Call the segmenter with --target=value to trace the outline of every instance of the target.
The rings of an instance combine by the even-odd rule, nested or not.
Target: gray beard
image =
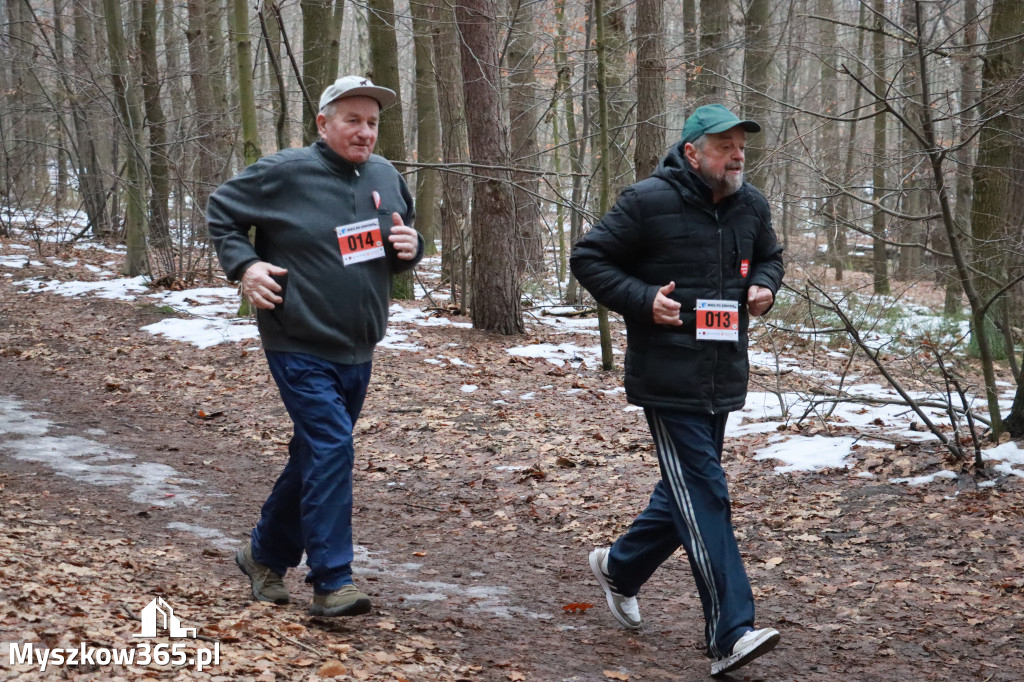
[[[698,172],[701,177],[714,193],[724,197],[729,196],[738,192],[744,182],[744,177],[742,173],[735,176],[731,175],[724,169],[721,175],[716,175],[710,174],[701,167]]]

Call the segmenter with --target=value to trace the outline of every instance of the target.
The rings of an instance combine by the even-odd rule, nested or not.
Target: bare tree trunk
[[[271,107],[275,124],[276,141],[278,150],[290,148],[290,139],[288,127],[288,98],[285,80],[285,68],[282,59],[282,28],[277,13],[270,11],[265,4],[261,4],[259,17],[270,71],[277,90],[277,96],[271,99]]]
[[[233,0],[233,11],[232,34],[234,38],[238,68],[238,90],[244,159],[247,166],[257,161],[262,155],[258,134],[254,86],[252,74],[253,64],[247,0]]]
[[[666,62],[663,33],[664,29],[664,0],[638,0],[636,26],[637,54],[637,121],[634,160],[634,174],[637,179],[645,178],[651,174],[666,150],[665,118],[665,84]]]
[[[476,328],[508,335],[523,333],[519,283],[516,269],[515,206],[508,172],[497,169],[507,167],[509,162],[509,135],[503,122],[500,92],[499,58],[496,31],[496,8],[493,0],[457,0],[455,14],[461,38],[460,46],[465,100],[474,104],[466,109],[470,157],[482,167],[474,181],[472,218],[473,246],[472,271],[472,320]]]
[[[329,35],[330,43],[329,53],[332,57],[329,61],[328,66],[327,83],[331,83],[339,77],[339,58],[341,46],[341,33],[344,21],[344,16],[345,0],[335,0]]]
[[[512,161],[515,166],[524,168],[528,171],[514,174],[515,187],[514,194],[516,209],[516,228],[520,242],[518,263],[520,277],[540,273],[545,270],[543,233],[541,229],[541,218],[537,200],[539,180],[535,173],[529,172],[538,169],[537,156],[538,151],[537,132],[538,127],[536,80],[534,72],[536,58],[534,43],[532,15],[523,6],[527,4],[513,0],[511,4],[510,35],[507,65],[509,76],[508,99]]]
[[[773,46],[771,42],[770,26],[772,6],[770,0],[750,0],[745,17],[744,76],[745,89],[742,109],[744,118],[758,121],[762,126],[762,132],[747,141],[746,152],[746,166],[749,170],[750,180],[756,187],[765,188],[767,184],[767,168],[764,162],[766,145],[771,138],[770,129],[770,101],[767,94],[770,87],[770,72],[773,56]],[[829,79],[833,92],[835,88],[835,77]],[[827,87],[823,80],[823,90]]]
[[[698,53],[695,57],[696,73],[692,83],[692,95],[691,102],[693,107],[719,101],[725,93],[728,56],[726,48],[729,38],[730,0],[700,0],[700,24]]]
[[[581,111],[578,119],[582,122],[582,130],[578,130],[572,88],[567,86],[564,97],[566,129],[570,142],[570,159],[573,176],[572,181],[570,243],[575,244],[582,234],[584,195],[584,169],[587,150],[587,142],[590,138],[589,89],[587,85],[589,78],[589,66],[585,61],[583,71],[583,84],[581,88]],[[582,299],[582,291],[576,279],[570,272],[566,289],[565,302],[571,305],[578,305]],[[590,11],[585,30],[585,44],[590,45],[594,14]],[[565,32],[564,9],[564,0],[559,0],[560,16],[558,31],[564,37]]]
[[[314,107],[303,107],[303,136],[304,144],[308,145],[319,139],[319,135],[316,122],[317,112],[315,107],[320,95],[329,84],[330,64],[337,61],[337,53],[331,53],[330,31],[332,23],[333,0],[301,0],[300,5],[302,12],[303,42],[303,81],[306,91],[313,100]]]
[[[374,83],[391,89],[398,94],[397,103],[381,111],[379,123],[378,153],[392,161],[405,161],[406,152],[401,89],[398,68],[398,49],[396,33],[396,19],[393,0],[370,0],[368,5],[369,11],[369,35]],[[394,276],[392,286],[392,298],[408,300],[414,299],[414,287],[413,270]]]
[[[967,140],[974,130],[976,118],[975,108],[980,84],[980,75],[977,59],[970,57],[963,63],[961,89],[961,117],[958,131],[960,147],[956,154],[957,160],[956,185],[956,224],[965,235],[971,235],[971,215],[973,199],[973,188],[972,171],[975,161],[976,143]],[[962,308],[963,288],[957,275],[955,266],[950,259],[941,259],[939,267],[939,278],[945,287],[944,315],[958,315]],[[963,45],[973,45],[978,41],[979,21],[976,0],[963,0]],[[948,251],[948,242],[944,238],[936,244],[939,251]]]
[[[852,198],[844,195],[838,198],[838,209],[839,219],[836,225],[836,233],[834,241],[835,256],[832,260],[836,281],[841,281],[849,258],[846,226],[853,221],[854,204]],[[854,117],[849,129],[845,166],[842,181],[847,186],[853,183],[855,172],[854,168],[857,146],[858,117]],[[865,32],[861,30],[858,34],[858,42],[856,56],[855,77],[857,82],[863,82],[865,62]],[[856,86],[851,111],[859,113],[862,94],[862,88]],[[858,24],[865,25],[867,7],[861,3]]]
[[[872,220],[873,250],[873,289],[876,294],[889,294],[890,288],[885,238],[886,234],[886,216],[881,210],[875,209]],[[880,202],[887,189],[886,176],[887,137],[885,112],[879,112],[874,119],[874,151],[873,174],[873,199]],[[874,12],[875,12],[873,41],[874,81],[874,91],[880,94],[886,91],[885,77],[887,56],[885,52],[884,32],[886,25],[884,20],[885,0],[874,0]]]
[[[141,3],[140,29],[138,38],[141,69],[143,98],[149,132],[149,173],[151,190],[149,204],[150,243],[153,248],[158,263],[154,264],[162,276],[173,271],[174,261],[169,225],[169,210],[170,179],[166,125],[166,118],[160,101],[161,81],[157,61],[157,25],[156,2]]]
[[[424,163],[437,163],[441,161],[441,149],[437,85],[438,79],[436,73],[428,6],[418,0],[414,0],[410,4],[413,23],[416,79],[417,159]],[[416,227],[424,237],[426,255],[437,254],[436,239],[440,228],[438,216],[439,187],[437,170],[420,168],[416,173],[416,208],[417,214]]]
[[[214,61],[214,54],[210,52],[209,26],[216,23],[218,13],[217,0],[191,0],[187,3],[188,17],[188,28],[186,32],[190,63],[190,75],[197,122],[193,151],[196,162],[196,170],[194,176],[194,220],[205,226],[202,216],[210,193],[223,181],[227,168],[225,136],[221,127],[226,114],[224,107],[223,92],[219,90],[215,70],[224,65]]]
[[[107,207],[100,156],[97,146],[99,136],[96,122],[97,110],[90,104],[98,100],[97,88],[86,76],[96,63],[94,31],[87,8],[80,2],[73,2],[74,40],[71,54],[76,76],[72,81],[77,88],[69,94],[78,152],[77,166],[80,189],[90,227],[94,235],[101,238],[110,233],[112,227]]]
[[[836,26],[830,22],[819,20],[820,42],[820,111],[827,116],[838,115],[838,85],[836,76],[837,46]],[[837,281],[842,279],[843,262],[847,256],[845,249],[840,247],[841,235],[845,236],[845,227],[839,218],[840,209],[839,205],[845,198],[840,194],[827,195],[822,203],[820,212],[823,228],[827,234],[828,264],[835,269],[835,277]],[[816,145],[815,164],[823,175],[829,178],[839,178],[841,160],[830,151],[839,147],[838,122],[823,120]],[[815,11],[818,17],[834,17],[834,0],[817,0]]]
[[[130,84],[126,43],[118,0],[104,0],[103,4],[107,30],[111,75],[116,102],[126,143],[124,176],[126,199],[125,234],[127,252],[121,273],[131,278],[148,272],[146,241],[146,229],[143,185],[145,172],[141,155],[143,150],[142,135],[143,114],[136,91]]]
[[[433,35],[441,129],[442,156],[445,164],[461,164],[468,161],[468,146],[459,44],[460,40],[451,6],[441,0],[432,0],[430,8],[432,22],[435,27]],[[470,185],[465,176],[457,172],[445,172],[440,175],[443,201],[441,207],[442,279],[450,284],[452,303],[458,303],[461,314],[467,314],[470,286],[468,269],[471,247],[468,220],[470,193]]]
[[[611,0],[612,6],[608,7],[605,17],[605,54],[606,81],[609,109],[610,177],[611,183],[610,190],[612,198],[635,181],[633,155],[630,150],[631,134],[636,132],[634,122],[636,98],[632,83],[632,71],[630,51],[633,41],[628,25],[628,15],[632,2],[627,0]]]
[[[1024,42],[1016,37],[1024,23],[1024,4],[1008,0],[996,0],[992,6],[991,23],[982,76],[981,115],[986,122],[979,137],[978,156],[973,175],[974,195],[971,224],[975,247],[975,266],[988,276],[976,278],[980,303],[988,309],[984,319],[985,333],[977,338],[980,354],[984,359],[983,336],[991,337],[993,341],[990,351],[994,359],[1006,358],[1005,348],[1014,345],[995,341],[1011,331],[997,329],[999,319],[1008,317],[1006,292],[998,293],[1002,283],[1008,281],[1008,256],[1012,237],[1020,234],[1020,212],[1011,209],[1012,203],[1022,190],[1015,183],[1024,167],[1024,126],[1018,113],[1024,105],[1024,95],[1020,83],[1024,52]]]
[[[601,159],[598,201],[598,215],[604,215],[610,206],[611,177],[610,173],[609,112],[608,97],[606,85],[605,41],[604,0],[594,0],[595,32],[595,52],[597,71],[596,80],[598,96],[598,112],[599,124],[598,147],[595,155]],[[602,358],[602,367],[606,372],[614,368],[614,359],[607,308],[599,303],[597,307]]]

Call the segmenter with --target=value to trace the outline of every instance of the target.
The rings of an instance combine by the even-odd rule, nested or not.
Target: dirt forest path
[[[641,412],[625,411],[619,373],[559,369],[545,361],[512,359],[504,350],[509,341],[466,329],[421,327],[412,333],[422,352],[379,349],[370,394],[357,430],[355,538],[360,547],[355,578],[375,601],[371,615],[335,621],[307,617],[309,591],[296,571],[287,578],[294,603],[276,608],[249,602],[246,582],[234,565],[231,549],[245,537],[285,458],[289,424],[255,342],[226,344],[202,350],[139,330],[165,313],[136,303],[16,293],[9,278],[0,283],[0,679],[433,680],[709,680],[701,646],[703,621],[685,557],[677,555],[660,570],[639,597],[647,627],[640,633],[624,632],[612,619],[585,562],[588,551],[616,537],[642,507],[659,473]],[[784,637],[777,651],[723,680],[1021,680],[1024,676],[1023,484],[1012,476],[980,489],[969,475],[916,488],[886,482],[891,459],[874,456],[875,478],[858,477],[872,453],[865,451],[853,469],[777,475],[771,462],[751,458],[757,435],[731,441],[726,455],[737,529],[758,603],[759,624],[776,626]],[[12,666],[7,655],[13,643],[35,642],[39,647],[130,646],[141,607],[158,595],[221,651],[219,665],[202,672],[179,666]],[[920,451],[912,467],[933,467],[942,455]],[[424,355],[451,358],[438,364],[424,363]],[[526,342],[548,340],[540,329]]]

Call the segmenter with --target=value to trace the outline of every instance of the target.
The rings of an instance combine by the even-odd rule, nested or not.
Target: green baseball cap
[[[691,143],[704,134],[720,133],[740,125],[747,133],[756,133],[761,131],[761,127],[758,123],[748,120],[741,120],[724,106],[720,104],[712,104],[699,107],[686,120],[683,128],[681,138],[683,143]]]

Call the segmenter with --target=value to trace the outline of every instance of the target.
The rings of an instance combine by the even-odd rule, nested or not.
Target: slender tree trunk
[[[468,161],[468,146],[460,54],[460,39],[451,6],[442,0],[431,0],[430,17],[434,27],[433,37],[441,131],[442,156],[446,164],[461,164]],[[443,201],[441,206],[442,280],[449,282],[452,302],[459,304],[460,314],[467,314],[470,285],[468,269],[471,246],[468,218],[470,199],[470,185],[465,176],[457,172],[445,172],[440,174]]]
[[[196,115],[196,134],[191,153],[195,159],[194,221],[206,227],[202,218],[210,192],[223,181],[227,168],[225,136],[221,127],[226,114],[224,107],[223,92],[219,90],[215,70],[224,67],[222,63],[215,62],[207,35],[210,25],[215,24],[218,11],[215,0],[191,0],[187,3],[188,17],[188,27],[186,32],[189,54],[191,83]]]
[[[526,172],[514,173],[516,213],[516,230],[520,241],[518,263],[520,277],[542,273],[547,268],[544,259],[544,242],[537,197],[540,183],[537,175],[532,172],[539,168],[537,158],[538,101],[534,71],[536,58],[534,43],[532,14],[526,9],[527,3],[512,0],[511,7],[509,48],[507,57],[509,114],[512,162],[517,168],[525,168]]]
[[[278,151],[290,147],[290,139],[288,125],[288,95],[286,85],[286,72],[282,55],[282,28],[277,14],[269,9],[265,3],[260,6],[260,20],[262,33],[267,52],[267,59],[271,73],[277,92],[277,96],[271,99],[271,107],[273,114],[277,146]]]
[[[570,141],[570,159],[573,176],[571,201],[572,209],[570,216],[570,243],[575,244],[582,234],[584,197],[584,170],[587,151],[587,142],[590,138],[589,89],[587,85],[589,78],[589,64],[584,61],[583,72],[583,84],[581,88],[581,111],[578,119],[582,122],[582,130],[578,130],[572,87],[567,87],[564,98],[566,130]],[[570,271],[565,298],[567,304],[578,305],[582,300],[582,293],[577,281]],[[585,29],[585,44],[590,45],[593,22],[593,12],[589,12],[589,16]],[[564,38],[565,30],[564,9],[560,14],[558,31]],[[564,0],[559,0],[560,8]]]
[[[972,171],[975,161],[976,142],[968,142],[968,137],[973,134],[977,118],[975,110],[980,86],[980,74],[977,60],[973,57],[966,57],[962,68],[961,97],[961,109],[964,113],[960,118],[958,132],[960,147],[956,153],[957,161],[956,184],[956,206],[955,215],[958,228],[965,235],[971,235],[971,215],[973,199],[973,186]],[[952,316],[960,313],[962,308],[963,288],[957,275],[955,265],[948,258],[941,261],[939,267],[939,277],[945,288],[944,314]],[[976,0],[963,0],[963,44],[974,45],[978,39],[979,20]],[[948,252],[948,240],[944,238],[936,244],[940,251]]]
[[[104,13],[106,22],[111,73],[114,92],[125,140],[125,187],[126,199],[125,238],[127,253],[122,269],[123,274],[131,278],[148,272],[146,241],[145,202],[143,184],[145,176],[141,155],[143,149],[142,136],[143,113],[136,91],[130,84],[126,43],[118,0],[104,0]]]
[[[417,160],[424,163],[439,163],[441,159],[441,148],[436,71],[428,6],[422,2],[415,0],[409,4],[413,22],[416,80]],[[417,229],[425,238],[425,254],[434,256],[437,252],[436,239],[440,228],[438,215],[439,193],[438,170],[420,168],[416,173],[416,193]]]
[[[257,161],[262,155],[258,135],[253,76],[253,63],[251,45],[251,35],[249,29],[248,0],[233,0],[233,13],[232,32],[236,48],[236,56],[238,67],[238,89],[244,160],[247,166]]]
[[[339,77],[339,58],[341,47],[341,33],[344,21],[344,11],[346,0],[335,0],[330,29],[330,48],[329,53],[332,57],[329,61],[328,66],[327,83],[331,83]]]
[[[771,85],[770,78],[773,51],[770,28],[772,6],[770,0],[750,0],[745,17],[744,82],[747,87],[744,93],[742,110],[744,118],[758,121],[762,126],[762,132],[748,139],[746,149],[746,165],[752,184],[764,189],[767,184],[767,168],[764,163],[766,142],[771,139],[770,126],[770,101],[767,94]],[[834,91],[835,78],[830,75],[829,81]],[[827,87],[823,79],[823,90]]]
[[[303,107],[303,136],[304,144],[308,145],[319,139],[316,118],[318,113],[315,109],[321,93],[329,84],[330,64],[337,61],[337,53],[331,54],[330,30],[332,25],[333,0],[301,0],[300,5],[302,12],[303,44],[303,81],[306,91],[313,101],[314,107]]]
[[[856,209],[851,198],[845,195],[838,198],[839,219],[837,222],[834,242],[835,254],[832,262],[835,269],[835,280],[841,282],[849,260],[846,225],[854,220],[853,213]],[[856,116],[850,125],[846,150],[845,168],[842,178],[845,186],[853,184],[855,173],[854,167],[858,142],[857,132],[858,128],[858,120]],[[863,82],[865,63],[865,31],[859,31],[856,57],[855,75],[858,82]],[[859,112],[862,94],[862,90],[859,86],[854,89],[853,112]],[[864,26],[867,9],[865,5],[861,3],[858,24]]]
[[[718,101],[725,94],[728,58],[727,49],[729,34],[730,4],[729,0],[700,0],[700,30],[698,36],[698,53],[695,57],[696,73],[692,83],[693,107]]]
[[[379,124],[378,153],[392,161],[404,161],[406,157],[405,135],[402,111],[402,99],[398,65],[398,49],[396,33],[396,19],[393,0],[370,0],[368,21],[373,79],[375,84],[392,89],[398,96],[396,103],[381,112]],[[393,277],[392,294],[394,299],[409,300],[414,299],[414,280],[412,270]]]
[[[600,173],[598,201],[598,215],[605,215],[610,205],[611,178],[610,173],[610,149],[608,125],[609,117],[608,95],[606,85],[606,70],[604,5],[603,0],[594,0],[595,32],[595,52],[597,72],[596,79],[598,98],[598,108],[599,130],[597,155],[600,159]],[[602,367],[606,372],[614,368],[614,359],[607,308],[599,303],[597,307],[602,357]]]
[[[166,118],[160,101],[161,81],[157,60],[157,19],[156,2],[143,2],[141,6],[140,27],[138,39],[141,66],[142,88],[149,134],[149,169],[150,187],[149,212],[150,242],[156,256],[155,268],[163,275],[171,273],[175,267],[169,225],[169,211],[170,177],[166,125]]]
[[[1008,0],[996,0],[992,6],[989,40],[982,73],[981,118],[986,121],[979,137],[978,156],[973,175],[974,196],[971,218],[975,249],[974,265],[988,276],[976,278],[979,302],[972,301],[972,314],[978,318],[977,303],[987,308],[985,316],[976,320],[975,339],[980,357],[985,361],[985,337],[992,338],[991,348],[987,350],[994,359],[1006,358],[1005,347],[1012,349],[1013,343],[1003,343],[1002,335],[1012,333],[1007,328],[1003,333],[996,328],[996,321],[1008,318],[1006,292],[993,302],[1002,283],[1008,281],[1008,261],[1013,237],[1020,238],[1020,213],[1014,202],[1022,191],[1018,184],[1024,168],[1024,124],[1017,113],[1024,107],[1024,92],[1020,88],[1021,66],[1024,62],[1024,41],[1015,38],[1024,24],[1024,4]]]
[[[472,319],[476,328],[508,335],[522,333],[524,329],[521,311],[520,290],[516,267],[515,206],[508,173],[497,169],[509,165],[509,135],[503,121],[500,93],[499,57],[496,30],[496,8],[493,0],[456,0],[455,13],[461,38],[460,44],[465,100],[474,104],[466,110],[470,157],[483,167],[474,180],[472,219],[473,243],[472,274]]]
[[[91,230],[95,236],[102,238],[111,232],[112,227],[108,211],[99,151],[97,147],[98,132],[95,120],[96,108],[90,104],[98,100],[97,89],[86,76],[96,64],[94,32],[87,9],[82,2],[73,2],[74,40],[72,50],[75,77],[72,82],[75,88],[69,95],[78,153],[77,161],[80,190]]]
[[[664,0],[638,0],[637,7],[636,32],[637,50],[636,55],[637,69],[637,121],[634,160],[634,174],[637,179],[645,178],[651,174],[666,150],[665,117],[665,85],[666,63],[663,34],[664,30]]]
[[[890,288],[885,238],[886,234],[886,216],[882,211],[875,209],[872,220],[873,250],[873,289],[876,294],[889,294]],[[872,198],[880,203],[887,190],[886,177],[887,142],[886,115],[880,112],[874,119],[874,140],[873,189]],[[875,14],[873,39],[874,81],[874,91],[880,95],[886,92],[886,82],[885,77],[887,56],[885,50],[884,32],[886,25],[884,21],[885,0],[874,0],[874,10]]]

